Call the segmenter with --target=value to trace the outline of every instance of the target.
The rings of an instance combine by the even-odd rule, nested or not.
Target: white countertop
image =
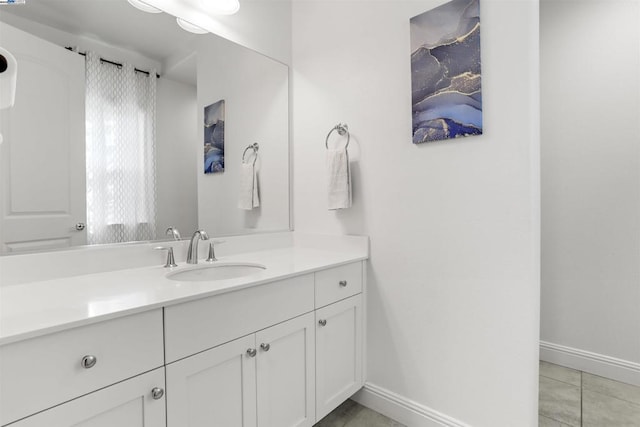
[[[78,326],[227,292],[233,291],[352,262],[368,259],[368,249],[358,246],[342,248],[337,251],[322,245],[318,247],[296,246],[236,254],[220,257],[218,263],[236,262],[264,264],[266,269],[245,277],[207,282],[186,282],[171,280],[166,277],[167,273],[193,267],[181,261],[176,268],[166,269],[162,265],[102,272],[0,287],[0,345],[6,344]]]

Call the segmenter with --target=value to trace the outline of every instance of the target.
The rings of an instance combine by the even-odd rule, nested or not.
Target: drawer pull
[[[257,350],[255,349],[250,349],[252,348],[248,349],[247,348],[246,354],[250,357],[255,357],[257,353]]]
[[[322,319],[318,321],[319,325],[324,327],[325,325],[326,327],[327,321],[326,319]]]
[[[265,352],[270,350],[270,344],[266,343],[268,344],[262,343],[260,346],[260,347],[264,352],[265,350]]]
[[[97,359],[95,356],[91,355],[87,355],[82,358],[81,362],[81,366],[86,369],[92,368],[97,363]]]
[[[164,394],[164,390],[163,389],[159,387],[156,387],[152,389],[151,392],[153,399],[158,400],[162,398]]]
[[[346,280],[343,280],[339,281],[340,288],[341,287],[345,287],[347,286],[347,282]]]

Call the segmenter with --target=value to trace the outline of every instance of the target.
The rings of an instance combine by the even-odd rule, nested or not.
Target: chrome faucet
[[[200,239],[205,240],[209,240],[208,234],[203,230],[197,230],[193,235],[190,242],[187,257],[187,264],[198,264],[198,242]]]

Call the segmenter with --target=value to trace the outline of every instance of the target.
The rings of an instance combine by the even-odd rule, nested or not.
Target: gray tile
[[[638,387],[586,373],[583,373],[583,390],[588,390],[623,400],[640,405],[640,387]]]
[[[585,390],[583,393],[583,426],[586,427],[636,427],[640,426],[640,406],[629,402],[594,392]]]
[[[342,404],[326,416],[315,425],[315,427],[344,427],[348,420],[354,417],[356,412],[359,410],[357,403],[349,399]]]
[[[351,400],[347,400],[337,408],[317,423],[314,427],[405,427],[405,426]]]
[[[577,370],[565,367],[547,362],[543,361],[540,361],[539,369],[540,375],[549,378],[567,383],[578,386],[582,385],[581,384],[581,372]]]
[[[539,409],[540,415],[561,422],[570,426],[581,427],[581,391],[580,387],[541,376],[540,378]]]
[[[347,422],[344,427],[405,427],[405,426],[383,415],[369,409],[363,407],[363,410],[357,413],[357,414],[351,421]]]
[[[560,422],[543,416],[539,416],[539,422],[538,426],[541,427],[566,427],[567,425]]]

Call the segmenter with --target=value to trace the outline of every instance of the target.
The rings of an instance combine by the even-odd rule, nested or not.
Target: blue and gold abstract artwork
[[[213,104],[209,105],[204,108],[204,174],[224,172],[225,168],[224,158],[225,150],[224,138],[225,134],[224,130],[225,126],[225,101],[221,100]]]
[[[417,144],[421,143],[483,134],[481,79],[480,31],[480,9],[479,0],[454,0],[410,19],[411,49],[413,134],[413,143]]]

